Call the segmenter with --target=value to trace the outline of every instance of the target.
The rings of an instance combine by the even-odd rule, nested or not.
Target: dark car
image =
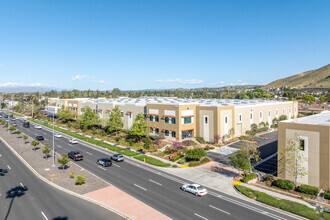
[[[81,152],[78,151],[72,151],[68,153],[68,157],[76,161],[79,160],[83,160],[83,155],[79,153]]]
[[[36,139],[39,140],[44,140],[44,137],[42,136],[36,136]]]
[[[102,158],[97,160],[97,164],[107,167],[112,165],[112,163],[111,159],[107,158]]]
[[[124,161],[124,158],[122,154],[115,154],[111,156],[111,159],[117,161],[117,162]]]

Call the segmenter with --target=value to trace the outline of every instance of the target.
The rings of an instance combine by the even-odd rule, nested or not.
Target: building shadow
[[[15,198],[19,198],[25,195],[25,194],[28,189],[26,186],[22,187],[23,186],[17,186],[13,188],[6,192],[6,199],[10,199],[11,201],[9,206],[8,209],[7,213],[4,219],[5,220],[9,219],[8,218],[14,202]]]
[[[0,176],[5,176],[8,172],[8,170],[6,169],[0,169]]]

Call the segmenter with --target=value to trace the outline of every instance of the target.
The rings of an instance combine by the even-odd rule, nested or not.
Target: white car
[[[203,186],[196,184],[185,184],[180,188],[184,191],[189,192],[195,195],[196,196],[203,196],[207,194],[207,188],[206,190]]]
[[[69,138],[69,143],[72,144],[78,144],[78,140],[74,138],[70,139]]]
[[[35,129],[41,129],[42,128],[41,125],[35,125]]]
[[[57,133],[53,135],[55,136],[54,137],[58,138],[62,138],[62,134],[58,133]]]

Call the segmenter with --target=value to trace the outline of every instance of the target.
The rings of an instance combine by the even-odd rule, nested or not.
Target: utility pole
[[[55,151],[54,150],[55,150],[54,135],[54,121],[55,113],[55,109],[54,107],[53,117],[53,166],[55,166]]]

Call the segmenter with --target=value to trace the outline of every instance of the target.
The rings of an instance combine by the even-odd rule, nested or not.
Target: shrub
[[[150,138],[147,137],[143,139],[144,144],[144,148],[147,149],[149,149],[150,145],[152,142]]]
[[[198,160],[203,157],[206,156],[206,151],[202,148],[195,148],[197,149],[188,150],[187,153],[186,159],[191,160]]]
[[[213,150],[216,148],[214,147],[209,148],[212,150]]]
[[[293,190],[295,186],[293,182],[288,180],[285,180],[280,179],[276,180],[274,183],[273,181],[273,185],[279,188],[289,190]]]
[[[190,140],[186,140],[182,142],[182,145],[187,147],[192,145],[191,141]]]
[[[253,131],[257,131],[258,127],[258,125],[254,123],[251,125],[251,130]]]
[[[264,178],[265,181],[269,181],[273,180],[273,175],[269,174],[267,174]]]
[[[171,166],[174,168],[177,168],[179,166],[175,164]]]
[[[75,177],[73,170],[70,174],[70,178],[74,178],[74,175]]]
[[[185,163],[185,159],[183,158],[177,162],[180,164],[184,164]],[[330,194],[329,193],[329,195],[330,195]]]
[[[326,191],[324,195],[324,198],[330,200],[330,191]]]
[[[204,144],[205,144],[205,141],[203,137],[196,137],[196,139],[199,143]]]
[[[172,146],[173,144],[173,149],[178,150],[183,149],[183,144],[180,142],[173,142]]]
[[[189,167],[193,167],[198,165],[201,163],[198,161],[192,161],[190,162],[189,163]]]
[[[317,195],[319,191],[320,190],[316,187],[315,187],[308,185],[302,184],[304,185],[300,185],[297,190],[299,192],[311,195]]]
[[[256,132],[252,130],[248,130],[247,129],[246,134],[250,136],[255,136]]]
[[[207,159],[206,157],[202,159],[200,163],[202,164],[210,161],[208,157]]]
[[[194,146],[198,144],[194,141],[192,140],[190,140],[190,141],[191,145],[193,145]]]
[[[76,185],[81,185],[86,182],[86,179],[82,176],[78,176],[76,180]]]
[[[245,171],[244,176],[242,180],[242,182],[247,183],[248,181],[253,179],[257,177],[258,176],[254,173],[246,173]]]
[[[170,159],[170,161],[176,162],[174,161],[176,161],[185,155],[182,154],[179,154],[175,156]]]

